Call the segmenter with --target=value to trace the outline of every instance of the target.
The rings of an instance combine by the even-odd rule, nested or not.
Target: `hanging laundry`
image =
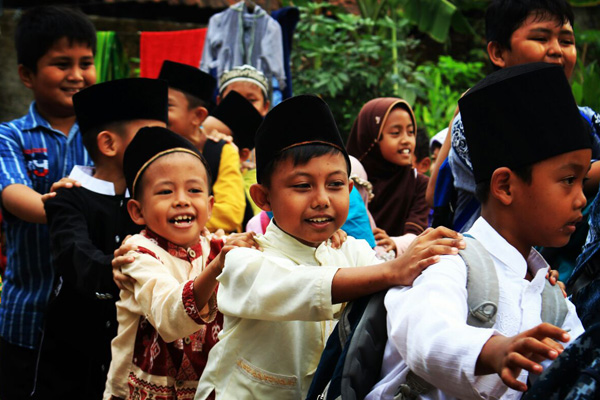
[[[248,64],[261,71],[270,81],[274,76],[282,89],[286,87],[286,77],[284,69],[283,47],[281,27],[266,11],[257,5],[251,13],[247,8],[244,1],[240,1],[227,9],[214,15],[210,18],[201,61],[199,69],[212,74],[217,78],[224,72],[241,65]]]
[[[198,66],[202,55],[207,29],[206,27],[199,29],[159,32],[142,32],[140,42],[140,76],[147,78],[156,78],[159,74],[162,64],[164,60],[169,60],[193,66]]]

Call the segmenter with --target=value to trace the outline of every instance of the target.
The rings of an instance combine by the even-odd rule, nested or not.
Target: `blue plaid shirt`
[[[24,222],[3,209],[7,246],[7,265],[0,309],[0,336],[12,344],[33,349],[38,346],[45,310],[54,282],[54,272],[51,265],[50,243],[47,225]],[[30,106],[28,114],[10,122],[0,124],[0,191],[12,184],[23,184],[42,194],[47,193],[53,183],[68,175],[74,165],[90,165],[91,161],[83,145],[81,135],[77,124],[73,125],[68,137],[55,129],[37,112],[34,101]]]

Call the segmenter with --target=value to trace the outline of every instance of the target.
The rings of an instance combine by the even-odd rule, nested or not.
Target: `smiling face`
[[[137,200],[129,200],[128,209],[133,221],[139,225],[145,225],[154,232],[173,243],[186,248],[193,246],[199,243],[201,231],[210,217],[213,203],[213,197],[209,195],[209,191],[206,170],[202,162],[195,156],[187,153],[179,152],[166,155],[159,158],[150,165],[142,175],[141,190]]]
[[[499,49],[499,53],[497,58],[490,54],[493,63],[502,68],[533,62],[543,62],[561,65],[567,78],[571,77],[576,61],[577,54],[573,29],[569,22],[563,25],[553,16],[545,15],[539,16],[532,12],[526,19],[520,27],[514,31],[510,39],[511,49]],[[490,52],[490,46],[495,46],[490,44],[487,51]]]
[[[37,61],[37,72],[31,71],[22,65],[18,66],[21,79],[26,86],[33,91],[38,110],[44,117],[68,117],[74,115],[73,102],[72,98],[74,94],[96,82],[96,70],[94,64],[94,57],[91,47],[86,44],[75,42],[70,43],[67,38],[63,37],[55,42],[51,48]]]
[[[254,185],[262,188],[265,198],[265,204],[261,201],[256,202],[265,210],[273,212],[277,226],[304,244],[315,247],[327,240],[345,223],[349,208],[349,193],[352,188],[352,184],[349,180],[347,166],[344,156],[340,153],[327,154],[310,159],[305,165],[294,165],[292,159],[288,158],[279,162],[271,175],[269,188],[259,185]]]
[[[515,222],[521,228],[513,230],[518,232],[509,242],[518,249],[529,250],[530,246],[560,247],[566,245],[574,232],[576,223],[582,220],[582,210],[586,204],[586,199],[583,192],[583,183],[590,166],[591,150],[585,149],[565,153],[540,162],[533,165],[531,184],[517,179],[515,185],[510,190],[514,196]]]
[[[381,131],[379,143],[380,150],[383,157],[388,162],[401,166],[408,166],[412,165],[412,160],[416,142],[415,127],[412,119],[409,113],[404,109],[396,106],[389,114]]]

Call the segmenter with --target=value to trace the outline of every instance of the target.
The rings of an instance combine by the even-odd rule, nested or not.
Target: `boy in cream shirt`
[[[256,238],[263,252],[253,249],[235,249],[227,255],[223,272],[219,275],[218,306],[224,317],[224,327],[217,344],[210,353],[208,363],[199,383],[196,399],[216,398],[221,399],[296,399],[305,397],[326,341],[340,308],[340,303],[400,284],[409,284],[429,265],[437,261],[439,254],[455,254],[464,244],[458,235],[446,229],[428,230],[416,240],[402,257],[371,267],[379,262],[374,252],[366,242],[349,237],[340,249],[332,249],[329,239],[344,223],[348,212],[349,193],[352,187],[349,177],[349,159],[328,106],[319,97],[304,95],[286,100],[271,111],[257,132],[256,147],[258,184],[251,186],[251,195],[256,204],[264,210],[273,212],[274,216],[264,236]]]

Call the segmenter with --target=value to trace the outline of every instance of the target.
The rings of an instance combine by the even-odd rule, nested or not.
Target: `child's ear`
[[[117,151],[117,147],[115,141],[114,133],[107,131],[101,131],[97,136],[97,146],[100,153],[106,156],[111,157],[116,155]]]
[[[353,189],[354,185],[354,181],[351,179],[349,179],[349,194]]]
[[[208,217],[207,221],[210,220],[210,219],[212,215],[212,211],[214,204],[214,196],[210,195],[208,198]]]
[[[135,224],[140,225],[146,225],[145,220],[143,214],[142,207],[141,209],[141,204],[138,200],[132,199],[131,198],[127,204],[127,209],[132,220]]]
[[[197,108],[193,109],[194,117],[192,121],[193,125],[201,126],[204,121],[208,116],[208,110],[204,107],[195,107]]]
[[[256,183],[258,184],[253,184],[250,188],[250,195],[255,204],[260,208],[265,211],[272,211],[270,203],[269,193],[269,189],[263,185]]]
[[[489,41],[487,47],[488,55],[492,63],[496,66],[503,69],[506,65],[506,63],[504,59],[505,49],[501,46],[499,42],[495,41]]]
[[[510,169],[506,167],[502,167],[495,170],[490,181],[490,195],[499,200],[504,205],[510,205],[513,201],[513,190],[514,181],[516,177]]]
[[[35,75],[31,69],[27,67],[22,64],[19,64],[18,68],[18,72],[20,79],[24,85],[26,87],[30,89],[31,89],[33,85],[32,81]]]

